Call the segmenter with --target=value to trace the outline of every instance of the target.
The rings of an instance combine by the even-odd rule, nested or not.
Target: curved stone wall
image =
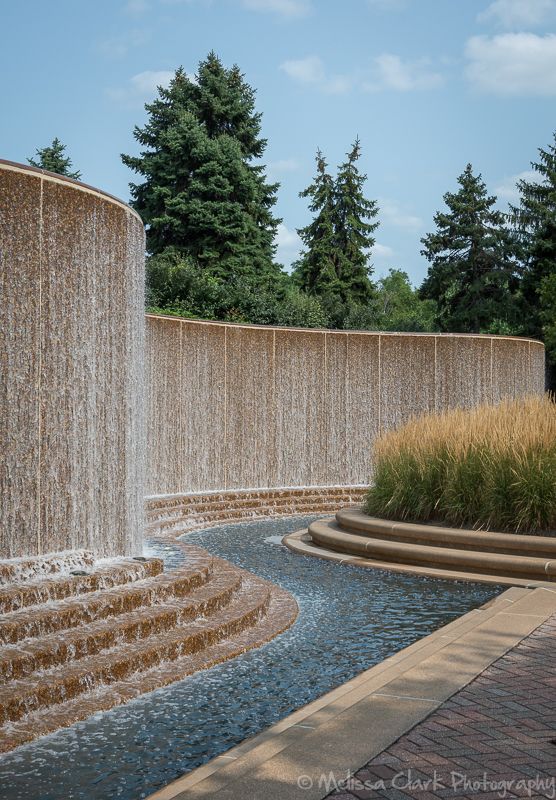
[[[368,483],[371,470],[371,444],[379,432],[404,422],[412,414],[544,392],[544,346],[536,341],[509,337],[347,332],[275,328],[202,322],[147,315],[147,368],[148,372],[147,427],[147,495],[191,493],[264,487],[355,486]]]
[[[97,555],[123,555],[140,553],[143,524],[143,491],[144,234],[141,219],[121,202],[82,184],[52,174],[5,162],[0,165],[0,558],[80,548],[94,550]]]

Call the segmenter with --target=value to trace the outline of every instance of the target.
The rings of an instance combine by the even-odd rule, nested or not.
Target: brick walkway
[[[556,798],[556,617],[555,615],[428,717],[355,774],[346,788],[332,792],[328,797],[337,800],[384,798],[391,800],[446,798],[465,798],[486,800],[502,798]]]

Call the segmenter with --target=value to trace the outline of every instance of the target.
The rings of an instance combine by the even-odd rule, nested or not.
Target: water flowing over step
[[[33,739],[169,683],[264,642],[291,625],[297,613],[297,604],[287,592],[198,548],[169,538],[158,543],[182,554],[179,567],[165,572],[160,558],[122,559],[95,562],[91,554],[54,554],[35,566],[30,558],[23,569],[2,561],[0,592],[0,738],[0,753]]]
[[[426,576],[512,585],[538,585],[556,583],[556,537],[527,536],[478,530],[464,530],[431,525],[398,522],[373,518],[354,508],[346,508],[337,512],[334,518],[319,520],[310,524],[306,531],[299,531],[286,537],[284,543],[296,552],[362,566],[422,574]]]
[[[231,490],[149,497],[146,501],[147,532],[156,534],[188,531],[220,524],[274,517],[284,515],[324,513],[335,511],[339,506],[361,502],[367,487],[361,486],[338,486],[334,487],[297,487],[270,489]]]

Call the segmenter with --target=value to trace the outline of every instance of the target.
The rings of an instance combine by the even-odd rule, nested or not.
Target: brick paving
[[[352,782],[326,796],[335,800],[365,800],[373,798],[431,800],[435,798],[465,798],[487,800],[505,798],[556,798],[556,614],[420,723],[347,780]]]

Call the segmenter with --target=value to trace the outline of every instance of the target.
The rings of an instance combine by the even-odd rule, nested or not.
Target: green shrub
[[[455,410],[439,415],[429,415],[417,418],[379,438],[374,445],[374,482],[367,494],[364,510],[370,515],[392,519],[443,523],[463,527],[506,531],[527,534],[540,533],[556,535],[556,404],[547,396],[504,402],[498,405],[484,405],[472,410]]]

